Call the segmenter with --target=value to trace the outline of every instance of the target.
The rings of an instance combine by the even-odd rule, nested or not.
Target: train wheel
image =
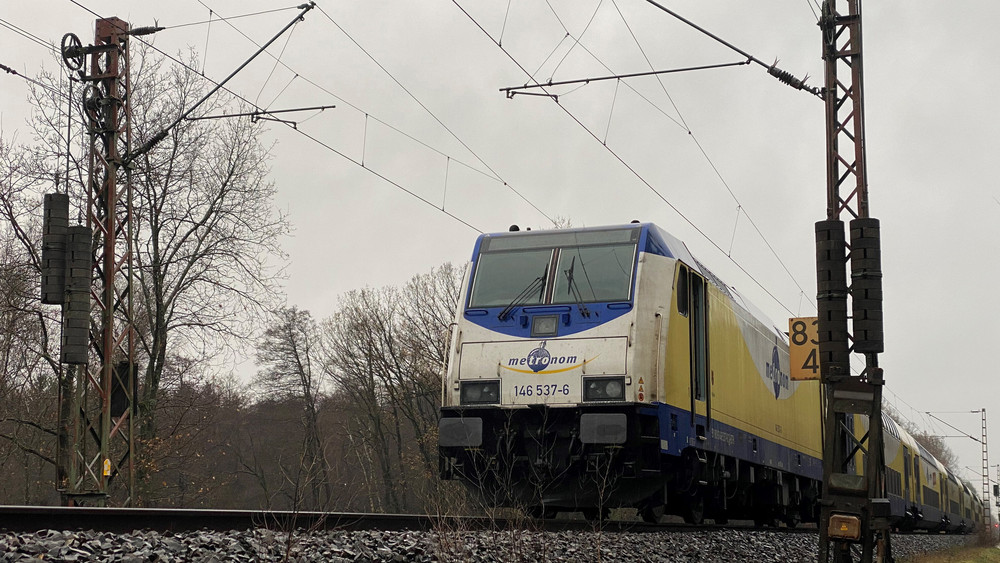
[[[556,509],[540,506],[532,506],[527,509],[528,516],[535,519],[554,519],[557,513]]]
[[[800,523],[801,519],[800,515],[797,511],[793,509],[785,516],[782,520],[788,528],[795,528]]]
[[[647,505],[639,511],[641,518],[648,523],[658,523],[660,519],[665,513],[665,505],[653,506]]]
[[[582,513],[585,519],[591,522],[605,521],[609,519],[610,513],[610,508],[604,508],[600,509],[596,507],[582,509]]]
[[[760,528],[768,527],[777,528],[779,527],[779,519],[769,512],[768,514],[755,516],[754,519],[754,523],[755,527]]]
[[[704,499],[701,494],[695,494],[689,498],[684,510],[683,517],[685,522],[691,524],[700,525],[704,523],[705,506]]]

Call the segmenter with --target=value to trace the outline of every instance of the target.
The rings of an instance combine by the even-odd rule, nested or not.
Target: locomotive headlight
[[[584,378],[584,401],[620,401],[624,400],[624,377],[601,377],[599,378]]]
[[[478,381],[462,382],[460,390],[460,400],[461,404],[492,404],[499,403],[500,387],[500,380],[493,380],[491,381]]]

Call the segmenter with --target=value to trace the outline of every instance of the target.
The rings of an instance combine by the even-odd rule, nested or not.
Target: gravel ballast
[[[0,532],[0,563],[43,560],[76,562],[101,561],[126,563],[212,561],[368,562],[534,562],[538,561],[637,562],[816,562],[818,538],[815,533],[794,534],[755,530],[732,530],[652,533],[496,531],[412,532],[353,532],[331,531],[286,533],[264,529],[250,531],[166,533],[147,531],[119,534],[102,532],[45,530],[34,533]],[[893,535],[893,551],[896,558],[958,546],[973,540],[969,536],[919,535]]]

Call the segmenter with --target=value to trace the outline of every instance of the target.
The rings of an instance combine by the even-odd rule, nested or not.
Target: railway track
[[[754,529],[751,525],[695,526],[676,523],[649,524],[636,521],[612,520],[599,523],[568,519],[543,520],[454,517],[445,518],[416,515],[255,511],[1,506],[0,515],[0,561],[44,559],[66,561],[180,562],[189,561],[408,561],[425,562],[478,561],[482,562],[619,561],[697,561],[707,563],[731,563],[735,561],[815,561],[818,541],[815,527]],[[966,544],[969,537],[923,534],[898,537],[892,542],[898,557]]]
[[[696,525],[668,522],[656,524],[626,520],[607,520],[600,522],[566,518],[540,520],[524,518],[501,518],[399,514],[292,511],[259,511],[212,509],[62,507],[52,506],[0,506],[0,529],[16,532],[30,532],[47,529],[62,530],[87,529],[114,533],[127,532],[140,529],[167,532],[182,532],[200,530],[226,531],[262,528],[278,530],[328,530],[359,531],[366,530],[403,531],[466,530],[470,531],[523,529],[552,532],[567,531],[593,531],[641,533],[741,530],[753,529],[752,524]],[[773,528],[769,530],[787,533],[815,533],[816,527],[807,525],[796,528]]]

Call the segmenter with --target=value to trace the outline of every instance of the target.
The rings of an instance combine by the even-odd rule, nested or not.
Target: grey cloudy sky
[[[554,88],[559,100],[522,95],[508,101],[498,89],[531,81],[519,65],[543,82],[742,61],[742,57],[641,0],[560,0],[369,2],[324,2],[270,49],[282,62],[262,56],[231,82],[232,90],[271,109],[337,104],[320,115],[300,114],[299,129],[331,147],[327,148],[289,128],[270,123],[266,137],[276,143],[272,168],[280,207],[288,213],[296,231],[285,243],[291,259],[286,287],[289,302],[325,318],[344,291],[399,283],[446,261],[465,263],[478,231],[504,231],[511,223],[538,228],[552,226],[546,215],[581,227],[652,220],[686,242],[693,253],[783,327],[788,315],[813,316],[815,291],[813,223],[825,215],[823,104],[817,97],[782,86],[756,65]],[[927,1],[921,3],[873,2],[864,6],[865,81],[871,213],[882,221],[884,267],[887,400],[906,416],[943,434],[956,433],[921,413],[989,409],[991,435],[1000,437],[1000,412],[992,399],[1000,389],[993,367],[1000,298],[993,286],[998,248],[1000,120],[994,111],[1000,78],[995,59],[1000,3],[991,0]],[[240,31],[262,44],[292,19],[296,9],[205,25],[173,26],[288,6],[261,0],[174,0],[167,2],[78,0],[2,1],[0,19],[52,43],[69,31],[92,43],[94,13],[169,27],[155,36],[155,46],[173,55],[193,46],[205,62],[205,75],[220,81],[257,48]],[[811,0],[662,0],[665,5],[765,62],[772,62],[817,86],[823,79],[817,5]],[[0,62],[30,76],[42,67],[61,72],[45,48],[0,25]],[[0,122],[4,136],[27,140],[26,82],[4,74],[0,83]],[[948,439],[972,477],[981,464],[978,442]],[[979,414],[939,414],[964,432],[979,436]]]

